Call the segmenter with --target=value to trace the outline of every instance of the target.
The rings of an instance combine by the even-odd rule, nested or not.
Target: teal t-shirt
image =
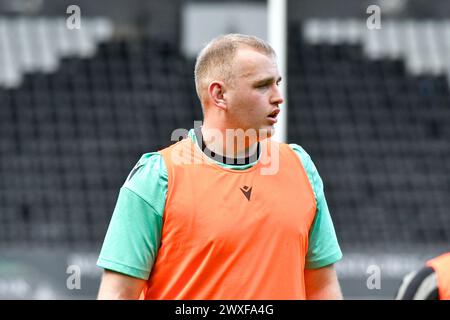
[[[166,199],[168,183],[168,173],[162,155],[157,152],[151,152],[143,155],[128,176],[124,184],[120,190],[118,198],[97,263],[99,267],[118,272],[141,279],[148,279],[157,255],[161,240],[164,210]],[[303,148],[295,144],[290,144],[290,146],[299,157],[314,191],[317,207],[317,212],[309,233],[309,245],[305,265],[309,269],[320,268],[334,263],[340,260],[342,256],[324,193],[323,183],[314,164],[309,156]],[[215,161],[221,166],[237,170],[246,169],[256,164],[258,160],[247,165],[230,165]],[[190,129],[188,136],[197,144],[197,140],[194,131]]]

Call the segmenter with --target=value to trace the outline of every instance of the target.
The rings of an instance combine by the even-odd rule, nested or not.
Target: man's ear
[[[224,97],[225,89],[224,83],[221,81],[214,81],[209,84],[208,91],[210,97],[214,105],[226,111],[227,107],[226,101]]]

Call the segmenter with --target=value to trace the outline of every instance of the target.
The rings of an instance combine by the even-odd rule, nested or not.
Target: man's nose
[[[275,87],[274,92],[272,96],[271,101],[272,104],[276,104],[278,105],[283,103],[284,101],[281,91],[281,88],[279,86],[275,85]]]

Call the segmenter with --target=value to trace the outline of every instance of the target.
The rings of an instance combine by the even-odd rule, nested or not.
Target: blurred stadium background
[[[0,0],[0,299],[95,299],[102,271],[95,264],[115,203],[119,188],[141,154],[169,145],[172,129],[193,127],[193,121],[202,119],[200,106],[195,93],[193,77],[194,57],[201,45],[218,34],[232,32],[249,33],[268,39],[267,1],[234,1],[130,0],[126,1]],[[287,141],[301,144],[312,156],[325,183],[327,198],[344,257],[337,267],[345,299],[392,299],[402,277],[430,257],[449,250],[450,230],[450,1],[395,0],[383,1],[348,0],[344,1],[287,0],[287,25],[287,94],[288,100]],[[369,30],[365,22],[371,16],[365,11],[371,4],[381,7],[381,29]],[[71,4],[81,8],[81,29],[70,30],[65,23],[72,14],[65,12]],[[67,284],[73,274],[69,266],[78,266],[81,273],[80,288],[70,289]],[[379,287],[372,281],[377,269],[380,273]]]

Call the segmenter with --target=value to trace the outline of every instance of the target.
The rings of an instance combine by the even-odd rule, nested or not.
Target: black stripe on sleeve
[[[144,164],[139,164],[141,165],[136,166],[132,171],[128,178],[128,181],[131,180],[131,179],[134,175],[143,165]]]

